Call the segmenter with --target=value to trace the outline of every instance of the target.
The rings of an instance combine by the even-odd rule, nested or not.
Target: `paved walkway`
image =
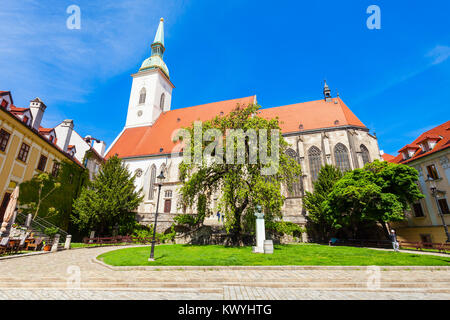
[[[110,247],[71,250],[0,261],[0,299],[172,299],[181,300],[204,299],[368,299],[450,299],[450,269],[445,267],[427,269],[410,267],[403,268],[375,267],[337,268],[290,268],[278,267],[264,270],[260,268],[232,269],[214,267],[194,270],[182,269],[168,270],[163,267],[153,270],[113,270],[93,261],[98,254],[118,248]]]

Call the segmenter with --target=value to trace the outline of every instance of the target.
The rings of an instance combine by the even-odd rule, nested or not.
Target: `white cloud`
[[[426,56],[429,57],[433,58],[433,62],[432,63],[433,65],[442,63],[443,62],[447,60],[450,56],[450,47],[448,46],[446,46],[438,45],[434,48],[429,52],[428,52]]]
[[[137,0],[119,1],[99,0],[94,2],[89,0],[77,1],[77,5],[81,8],[81,30],[68,30],[65,23],[69,15],[66,10],[74,1],[50,0],[7,0],[2,2],[0,14],[0,31],[2,43],[0,47],[0,90],[11,90],[16,104],[24,104],[36,96],[41,97],[47,105],[62,102],[83,102],[93,89],[95,83],[109,79],[138,63],[137,59],[143,58],[150,53],[150,45],[157,27],[160,17],[164,16],[169,21],[174,21],[181,10],[180,4],[175,5],[173,0]]]

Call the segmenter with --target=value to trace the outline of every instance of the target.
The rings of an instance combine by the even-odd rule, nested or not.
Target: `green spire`
[[[149,69],[158,68],[165,73],[168,78],[169,76],[169,72],[167,67],[163,60],[164,50],[165,52],[164,41],[164,26],[163,22],[165,21],[161,18],[153,43],[151,45],[151,56],[143,62],[139,71],[143,71]]]
[[[160,22],[154,39],[153,44],[160,43],[164,48],[164,19],[162,18],[161,17]]]

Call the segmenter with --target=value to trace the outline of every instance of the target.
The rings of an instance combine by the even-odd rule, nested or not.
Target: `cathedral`
[[[169,71],[163,59],[165,50],[164,39],[164,22],[161,18],[151,49],[151,56],[144,60],[138,72],[132,75],[132,84],[125,126],[114,141],[107,152],[106,158],[117,154],[136,177],[136,187],[144,191],[144,199],[137,211],[138,220],[144,224],[153,223],[156,210],[158,209],[158,231],[163,231],[171,225],[174,216],[183,212],[178,205],[178,190],[180,183],[178,176],[178,166],[184,157],[171,138],[177,129],[189,126],[196,120],[204,121],[228,113],[238,105],[242,106],[257,103],[256,95],[172,110],[171,99],[174,86],[170,80]],[[290,146],[286,153],[300,163],[302,170],[302,175],[289,193],[285,187],[286,200],[283,209],[283,219],[302,225],[306,223],[306,213],[301,203],[306,190],[311,192],[321,166],[331,163],[343,171],[361,167],[365,164],[381,157],[376,136],[369,133],[369,129],[364,125],[339,97],[332,98],[330,89],[325,81],[323,96],[320,100],[305,102],[259,110],[259,116],[269,119],[278,117],[283,135]],[[157,208],[157,196],[156,177],[162,171],[165,177],[161,190],[161,197]]]

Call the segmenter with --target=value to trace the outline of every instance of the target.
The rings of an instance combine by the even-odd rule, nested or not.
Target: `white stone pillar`
[[[89,239],[90,238],[94,238],[95,235],[95,231],[91,231]],[[89,243],[93,243],[93,240],[89,240]]]
[[[60,238],[60,235],[58,234],[56,234],[54,238],[53,244],[51,250],[51,252],[55,252],[57,251]]]
[[[32,219],[32,214],[28,214],[27,217],[26,224],[24,225],[28,228],[30,228]]]
[[[67,235],[64,247],[64,249],[68,250],[69,248],[70,250],[71,244],[71,240],[72,236],[71,235]]]
[[[255,214],[256,218],[257,216],[256,223],[256,245],[257,246],[253,247],[253,252],[256,253],[264,253],[264,249],[265,231],[265,227],[264,214],[265,213],[261,212],[261,208],[259,205]]]

